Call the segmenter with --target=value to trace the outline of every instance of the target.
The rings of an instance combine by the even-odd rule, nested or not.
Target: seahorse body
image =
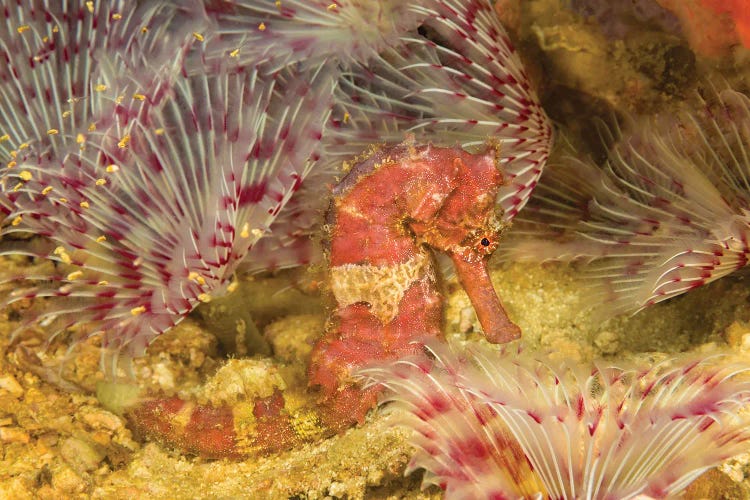
[[[394,360],[421,350],[421,340],[442,336],[442,300],[429,248],[448,253],[475,307],[489,341],[506,342],[520,336],[519,328],[508,319],[489,279],[485,264],[497,245],[504,227],[497,215],[495,201],[504,176],[498,166],[496,147],[491,145],[475,155],[458,148],[444,148],[416,144],[409,140],[399,145],[381,148],[356,165],[334,189],[329,213],[331,290],[337,304],[323,338],[314,346],[309,366],[309,386],[317,392],[317,405],[288,411],[281,393],[254,402],[252,425],[240,424],[230,408],[210,408],[174,399],[149,400],[129,412],[139,430],[205,456],[241,456],[248,453],[277,451],[306,440],[332,434],[363,420],[368,410],[375,406],[380,387],[360,388],[352,378],[353,371],[375,360]],[[175,422],[180,414],[182,426]]]

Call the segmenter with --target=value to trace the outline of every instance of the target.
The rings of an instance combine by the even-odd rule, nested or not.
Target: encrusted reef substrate
[[[435,488],[420,492],[421,473],[401,476],[411,454],[404,431],[390,428],[388,411],[371,412],[365,424],[336,437],[287,453],[244,461],[205,460],[187,456],[153,443],[143,443],[127,429],[122,419],[104,408],[92,393],[101,377],[97,370],[99,359],[94,341],[81,345],[69,354],[63,338],[35,359],[40,337],[27,333],[10,345],[9,334],[22,309],[18,308],[4,316],[0,338],[0,443],[0,498],[122,498],[147,495],[153,498],[197,498],[265,496],[269,498],[441,498],[441,492]],[[597,357],[655,362],[671,353],[692,350],[704,353],[727,348],[744,357],[750,350],[750,293],[742,276],[725,279],[634,316],[602,323],[580,309],[585,284],[573,268],[562,265],[513,264],[494,271],[493,281],[505,298],[510,315],[523,327],[529,348],[553,351],[556,355],[585,362]],[[158,344],[134,364],[137,384],[155,390],[207,399],[236,397],[237,387],[263,392],[262,383],[304,385],[304,361],[300,361],[324,321],[324,313],[299,315],[282,309],[280,318],[265,329],[275,349],[282,354],[273,361],[251,358],[231,360],[225,367],[213,336],[202,328],[197,320],[190,319],[158,340]],[[749,498],[750,458],[741,456],[698,480],[688,491],[688,498]],[[478,341],[469,301],[456,283],[448,280],[447,327],[459,339]],[[60,383],[60,374],[70,385],[71,393]],[[255,380],[256,387],[248,387],[247,380]]]

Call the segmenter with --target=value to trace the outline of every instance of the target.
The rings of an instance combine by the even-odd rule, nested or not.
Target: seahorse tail
[[[307,442],[313,442],[333,435],[354,423],[350,416],[348,423],[342,423],[339,418],[347,412],[346,401],[355,401],[355,396],[337,401],[334,409],[316,405],[314,399],[307,397],[301,406],[296,396],[285,398],[281,390],[276,390],[271,396],[250,401],[216,406],[201,404],[176,397],[152,398],[141,402],[124,412],[133,430],[146,437],[205,458],[223,458],[236,459],[285,451]]]

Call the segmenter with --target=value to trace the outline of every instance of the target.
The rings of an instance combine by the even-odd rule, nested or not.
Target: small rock
[[[79,473],[91,471],[97,468],[104,458],[104,454],[100,451],[96,445],[74,437],[70,437],[62,443],[60,452],[62,457],[72,469]]]
[[[725,340],[733,349],[743,351],[745,350],[748,343],[750,343],[750,338],[746,338],[750,332],[750,327],[745,323],[741,321],[734,321],[724,330],[723,335]]]
[[[472,307],[466,307],[460,310],[458,330],[462,333],[468,333],[474,330],[474,325],[479,323],[474,310]]]
[[[287,317],[272,323],[265,328],[264,334],[272,346],[274,354],[280,359],[287,363],[295,363],[308,358],[314,343],[323,333],[325,321],[323,315],[311,314],[302,314]]]
[[[112,436],[109,432],[100,430],[98,431],[94,431],[91,435],[92,440],[97,444],[105,447],[110,445]]]
[[[384,471],[380,469],[373,469],[368,471],[367,478],[367,486],[377,486],[381,485],[384,479],[385,475]]]
[[[7,443],[28,443],[30,439],[28,432],[20,428],[16,427],[0,427],[0,442]]]
[[[43,446],[47,448],[51,447],[56,446],[59,441],[60,437],[58,433],[54,431],[50,431],[44,433],[37,436],[37,446]]]
[[[276,365],[270,359],[230,359],[199,389],[197,396],[199,401],[206,400],[215,405],[228,404],[257,397],[265,398],[271,396],[276,389],[285,389],[286,385]]]
[[[328,489],[328,494],[335,498],[344,498],[347,492],[346,485],[340,482],[332,482]]]
[[[619,337],[616,333],[606,330],[598,333],[594,340],[594,343],[604,355],[610,355],[616,353],[620,347]]]
[[[82,421],[92,428],[98,430],[102,430],[115,431],[123,427],[123,422],[121,418],[109,411],[94,407],[90,407],[86,409],[82,408],[79,414]]]
[[[69,497],[68,495],[76,493],[83,493],[87,487],[87,482],[69,467],[63,466],[53,472],[51,482],[54,489],[54,498],[62,498]]]
[[[158,363],[152,367],[153,372],[153,376],[159,387],[165,390],[170,390],[175,388],[175,384],[174,373],[170,369],[165,363]]]
[[[0,391],[6,391],[14,397],[19,398],[23,395],[24,391],[22,387],[12,375],[7,375],[0,378]]]

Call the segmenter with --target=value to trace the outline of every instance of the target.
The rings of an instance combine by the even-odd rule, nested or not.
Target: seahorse
[[[239,415],[230,406],[209,407],[175,398],[158,398],[142,401],[125,412],[135,428],[149,436],[206,457],[234,457],[284,450],[304,441],[332,435],[363,421],[368,411],[376,405],[380,387],[361,388],[352,375],[356,370],[373,361],[395,360],[419,351],[424,340],[443,337],[443,303],[431,249],[448,254],[475,309],[486,339],[497,344],[520,338],[520,329],[510,320],[490,281],[487,263],[507,225],[497,212],[496,198],[504,178],[499,161],[499,145],[491,143],[475,154],[456,147],[450,148],[416,144],[410,137],[404,143],[374,149],[357,162],[334,189],[327,217],[330,289],[337,305],[330,315],[324,336],[315,344],[308,367],[309,389],[316,402],[288,411],[282,392],[254,401],[252,414]]]

